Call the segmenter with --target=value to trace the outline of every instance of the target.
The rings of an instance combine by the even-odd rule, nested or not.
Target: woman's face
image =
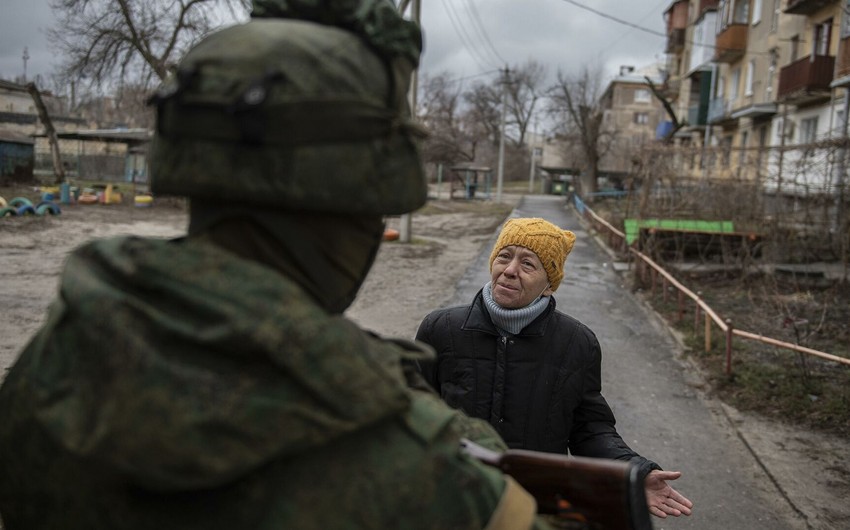
[[[522,308],[530,304],[539,296],[552,294],[547,275],[539,258],[534,252],[524,247],[512,245],[501,249],[497,254],[492,265],[491,278],[492,294],[494,301],[502,307],[510,309]]]

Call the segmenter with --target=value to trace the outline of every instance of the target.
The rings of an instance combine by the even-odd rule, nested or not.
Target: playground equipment
[[[0,197],[0,204],[3,204],[0,208],[0,217],[35,215],[41,216],[48,215],[57,215],[62,212],[58,205],[50,201],[43,201],[35,205],[28,199],[24,197],[17,197],[7,202]]]

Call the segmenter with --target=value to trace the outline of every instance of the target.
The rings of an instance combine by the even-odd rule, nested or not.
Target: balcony
[[[729,101],[724,98],[716,98],[711,100],[708,107],[708,111],[706,119],[709,124],[712,124],[729,120],[730,118],[729,111],[730,105]]]
[[[788,0],[788,4],[784,11],[787,14],[808,15],[818,10],[827,5],[835,3],[835,0]]]
[[[740,59],[744,55],[747,46],[748,24],[733,23],[727,26],[717,34],[715,54],[713,61],[723,63],[732,63]]]
[[[839,50],[837,60],[835,78],[837,79],[850,76],[850,37],[842,39],[839,45]]]
[[[707,118],[709,109],[708,105],[701,105],[699,104],[690,106],[688,110],[688,125],[692,127],[699,127],[707,125],[708,121]]]
[[[802,104],[828,98],[830,94],[830,84],[833,78],[833,71],[835,63],[835,56],[807,56],[792,63],[780,70],[779,85],[777,96],[781,102],[796,104]]]
[[[678,54],[683,50],[685,42],[685,29],[673,29],[668,34],[665,52],[669,54]]]
[[[719,4],[719,0],[699,0],[698,5],[698,9],[696,14],[697,18],[702,15],[705,11],[710,10],[716,10]]]

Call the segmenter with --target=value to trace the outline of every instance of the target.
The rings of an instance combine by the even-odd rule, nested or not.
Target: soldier
[[[365,332],[342,316],[371,266],[383,232],[383,215],[409,212],[425,203],[426,189],[406,99],[409,76],[422,48],[418,27],[400,18],[388,0],[349,2],[255,0],[252,21],[214,33],[193,48],[155,98],[159,118],[151,158],[153,192],[190,197],[189,235],[172,241],[126,237],[91,242],[72,252],[62,274],[60,291],[46,322],[22,353],[0,390],[0,508],[7,530],[42,528],[84,529],[421,528],[545,528],[534,515],[534,500],[509,478],[459,452],[462,436],[496,449],[505,447],[486,423],[464,417],[417,384],[417,375],[401,366],[428,353],[410,343],[385,341]]]

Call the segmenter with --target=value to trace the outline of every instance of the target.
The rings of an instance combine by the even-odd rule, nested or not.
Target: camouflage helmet
[[[400,214],[416,209],[426,201],[426,184],[417,146],[418,127],[411,122],[407,96],[410,74],[415,64],[409,56],[380,54],[375,47],[352,31],[309,21],[274,18],[255,18],[248,23],[225,29],[207,37],[186,54],[174,75],[159,90],[153,99],[157,107],[157,126],[151,152],[152,192],[260,205],[293,210],[349,214]]]

